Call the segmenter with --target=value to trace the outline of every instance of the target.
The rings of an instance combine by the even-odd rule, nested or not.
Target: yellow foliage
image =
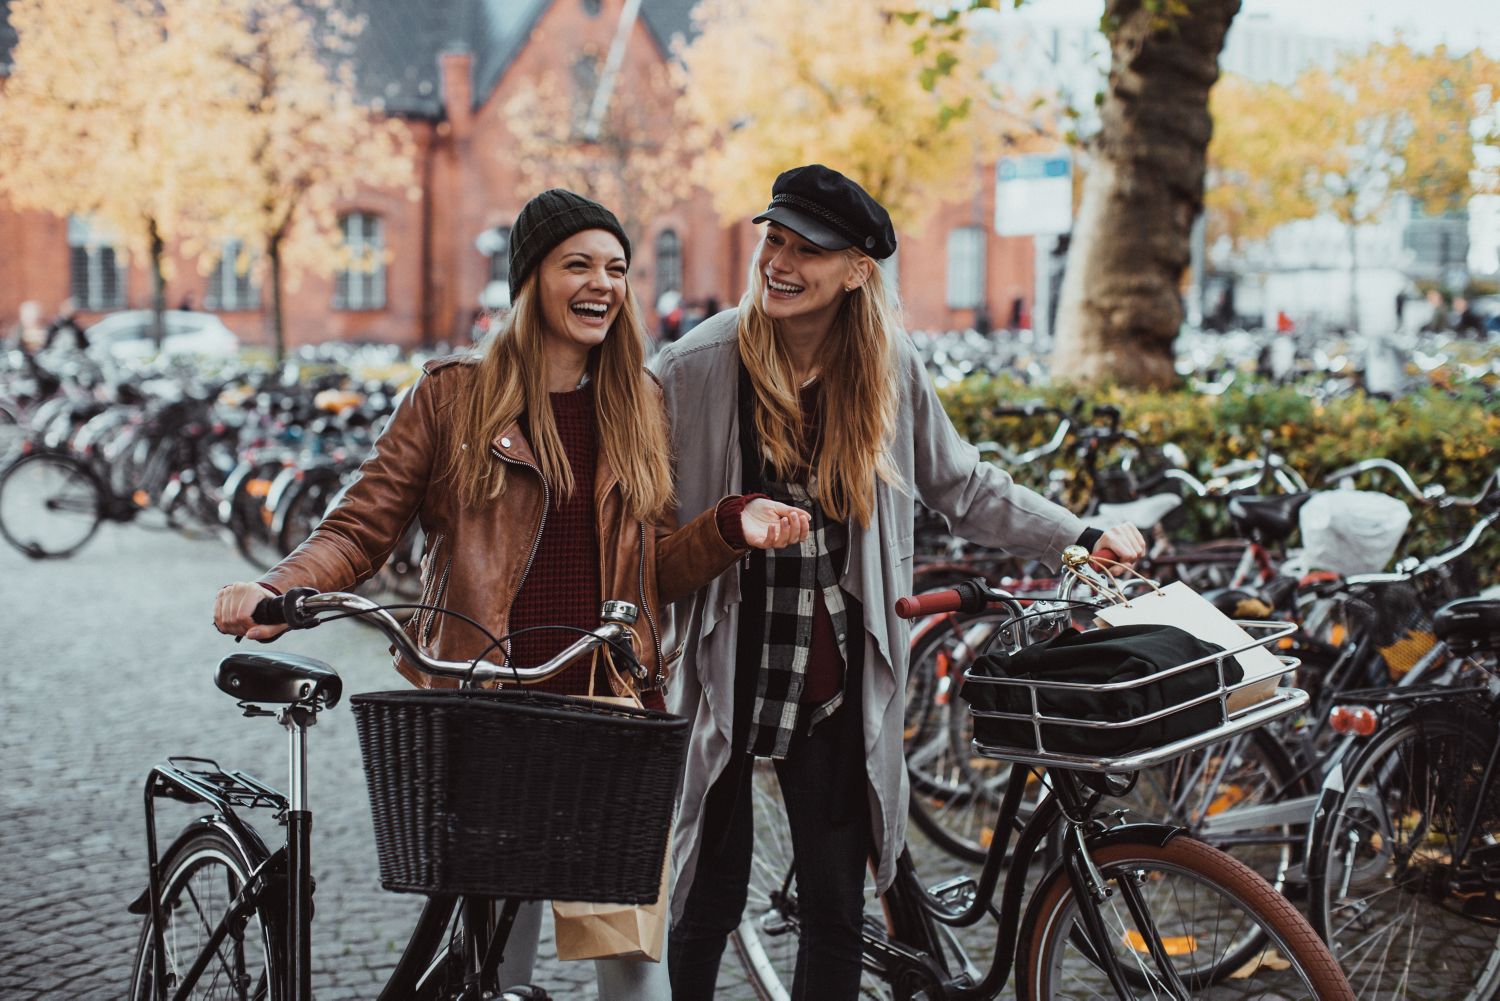
[[[1500,63],[1478,50],[1455,54],[1442,46],[1425,53],[1398,41],[1340,57],[1331,70],[1317,66],[1304,72],[1290,88],[1226,75],[1210,94],[1215,133],[1209,149],[1210,185],[1206,198],[1213,238],[1224,234],[1236,241],[1262,238],[1277,225],[1329,211],[1347,225],[1361,225],[1385,214],[1395,193],[1409,194],[1425,211],[1436,213],[1464,204],[1471,194],[1500,191],[1500,178],[1494,170],[1476,170],[1476,146],[1486,146],[1500,156]]]
[[[628,231],[639,232],[642,225],[671,209],[691,191],[691,157],[684,144],[683,130],[673,116],[678,94],[664,67],[658,66],[630,93],[617,88],[596,136],[586,137],[582,130],[593,92],[581,93],[562,73],[552,73],[520,91],[506,104],[504,117],[515,140],[514,159],[520,173],[521,191],[528,195],[558,185],[587,195],[616,211]]]
[[[679,49],[681,81],[680,114],[690,124],[689,147],[701,150],[694,173],[726,219],[742,218],[764,208],[772,181],[782,169],[819,161],[853,177],[889,210],[898,229],[919,228],[938,204],[971,194],[979,166],[1001,153],[1055,144],[1057,131],[1052,116],[1033,101],[998,93],[982,74],[993,59],[969,33],[933,35],[924,24],[910,24],[873,0],[702,0],[694,10],[695,40]],[[923,89],[922,70],[937,65],[947,70],[933,76],[931,90]]]
[[[131,248],[148,251],[153,231],[165,243],[178,242],[185,253],[215,259],[222,239],[239,238],[250,253],[262,253],[275,241],[287,266],[327,271],[339,264],[335,206],[365,185],[401,188],[411,183],[410,142],[400,124],[380,121],[355,101],[351,69],[334,61],[362,27],[331,0],[13,0],[8,11],[17,36],[13,72],[0,99],[0,190],[19,206],[94,217],[110,228]]]

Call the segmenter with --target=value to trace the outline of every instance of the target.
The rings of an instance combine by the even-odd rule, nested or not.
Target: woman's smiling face
[[[827,250],[805,239],[792,230],[769,221],[758,252],[757,265],[764,283],[761,299],[762,309],[770,318],[780,320],[825,319],[831,323],[851,285],[861,280],[844,252]]]
[[[623,246],[618,238],[607,230],[591,229],[576,233],[553,248],[538,267],[538,293],[547,336],[565,350],[585,352],[603,342],[623,304],[627,293],[627,263]]]

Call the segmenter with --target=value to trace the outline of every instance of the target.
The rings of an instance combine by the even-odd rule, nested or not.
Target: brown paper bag
[[[655,903],[646,905],[568,901],[552,902],[558,959],[563,961],[611,958],[659,962],[662,956],[669,894],[670,857],[671,838],[669,833],[659,892]],[[597,701],[618,705],[640,707],[639,696],[597,696],[593,694],[593,675],[591,671],[589,697]],[[613,663],[606,653],[607,671],[618,679]]]
[[[552,902],[558,960],[616,958],[659,962],[662,956],[669,896],[670,857],[664,860],[659,894],[655,903],[647,905],[559,901]]]

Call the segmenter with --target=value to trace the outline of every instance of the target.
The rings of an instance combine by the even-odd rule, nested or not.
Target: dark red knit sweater
[[[590,384],[570,392],[549,394],[553,418],[575,482],[571,496],[564,500],[554,486],[539,542],[530,567],[511,608],[509,624],[512,635],[536,626],[559,625],[591,630],[599,625],[600,591],[600,553],[594,498],[598,447],[593,388]],[[539,665],[578,638],[578,633],[559,629],[544,629],[515,636],[510,649],[513,662],[525,666]],[[589,661],[579,660],[553,678],[529,687],[536,690],[576,695],[588,693]],[[596,694],[611,694],[596,685]]]

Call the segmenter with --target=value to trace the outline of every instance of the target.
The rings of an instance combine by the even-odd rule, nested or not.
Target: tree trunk
[[[163,272],[164,250],[164,241],[160,234],[157,222],[154,218],[148,221],[149,249],[151,280],[151,302],[152,314],[151,336],[158,351],[162,348],[165,334],[164,313],[166,309],[165,281]]]
[[[280,252],[280,245],[283,238],[282,234],[277,234],[268,239],[267,252],[269,267],[269,289],[270,295],[269,308],[276,363],[278,369],[284,360],[286,351],[283,310],[282,262]]]
[[[1358,269],[1357,246],[1357,225],[1351,222],[1347,226],[1350,258],[1348,312],[1348,330],[1351,334],[1359,329],[1358,296],[1357,285]]]
[[[1181,281],[1189,260],[1191,227],[1202,209],[1207,149],[1212,130],[1207,93],[1218,77],[1218,59],[1229,24],[1240,8],[1240,0],[1192,0],[1186,13],[1167,27],[1138,0],[1108,0],[1105,16],[1112,53],[1111,72],[1101,108],[1101,128],[1090,149],[1083,194],[1060,298],[1053,369],[1057,375],[1088,381],[1110,380],[1133,386],[1164,386],[1176,380],[1171,347],[1183,320]]]

